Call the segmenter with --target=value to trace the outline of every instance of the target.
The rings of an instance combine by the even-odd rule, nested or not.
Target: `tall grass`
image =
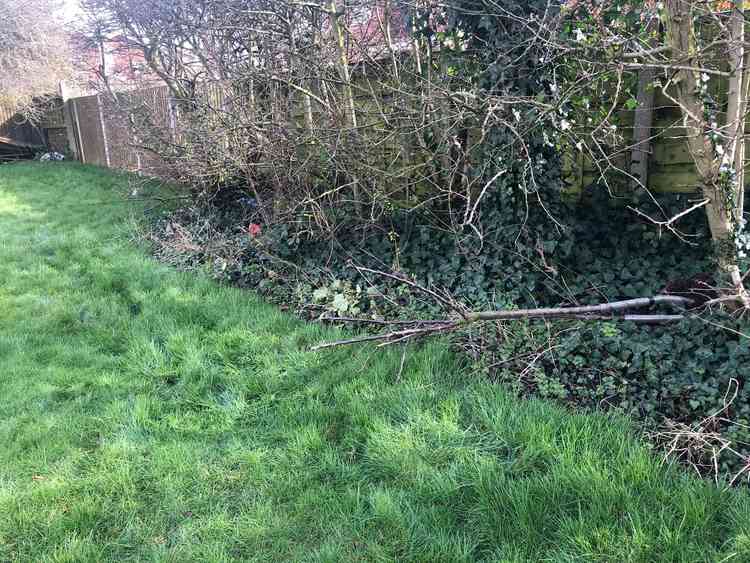
[[[217,285],[206,278],[169,270],[132,245],[127,234],[128,217],[142,208],[121,198],[128,178],[75,164],[0,166],[0,561],[430,561],[750,561],[750,498],[745,491],[726,491],[664,464],[633,435],[626,420],[596,415],[573,414],[541,401],[520,401],[464,368],[438,342],[408,353],[403,371],[400,352],[363,348],[311,354],[309,345],[338,336],[332,330],[298,321],[259,301],[252,293]]]

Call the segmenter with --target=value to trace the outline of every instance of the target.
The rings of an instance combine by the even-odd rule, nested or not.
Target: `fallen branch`
[[[546,318],[579,318],[588,315],[605,315],[634,309],[638,309],[656,305],[671,305],[681,307],[686,307],[692,304],[692,300],[685,297],[669,295],[660,295],[652,297],[632,299],[588,306],[510,310],[476,312],[467,314],[467,322],[482,321],[509,320],[527,318],[533,319]]]
[[[463,314],[461,319],[398,321],[377,321],[377,324],[387,324],[391,326],[410,325],[410,328],[396,330],[389,332],[320,344],[312,348],[313,351],[341,346],[370,342],[380,342],[380,346],[384,346],[455,331],[477,322],[518,320],[523,319],[571,319],[591,321],[612,320],[651,324],[657,324],[681,321],[685,316],[681,314],[618,314],[631,310],[660,305],[666,305],[685,308],[693,304],[692,300],[685,297],[670,295],[659,295],[653,297],[633,299],[587,306],[489,311],[471,312]],[[329,319],[344,322],[373,324],[367,319]],[[398,277],[380,272],[370,271],[376,273],[406,281]]]

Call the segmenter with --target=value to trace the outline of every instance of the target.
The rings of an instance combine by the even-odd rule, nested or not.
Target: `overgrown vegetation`
[[[570,228],[552,245],[537,248],[507,242],[507,231],[499,228],[485,236],[485,247],[472,249],[450,234],[432,228],[415,226],[413,214],[396,215],[387,231],[363,239],[355,233],[338,237],[336,243],[293,238],[282,224],[252,236],[246,228],[258,219],[251,209],[243,213],[242,201],[230,198],[221,206],[193,207],[168,216],[148,235],[159,258],[182,268],[205,268],[216,278],[256,289],[273,301],[310,319],[360,318],[369,320],[432,318],[443,313],[440,303],[396,281],[360,272],[353,265],[409,273],[417,282],[440,290],[475,309],[521,307],[570,302],[590,303],[664,293],[666,278],[674,289],[699,277],[711,265],[707,247],[686,245],[674,235],[656,236],[649,223],[633,221],[626,208],[614,206],[606,197],[573,207],[563,217]],[[501,380],[521,394],[535,394],[590,408],[622,410],[645,421],[656,441],[672,445],[674,427],[680,426],[680,455],[706,474],[745,478],[750,448],[750,404],[742,370],[750,358],[750,327],[746,321],[716,312],[709,320],[699,315],[674,325],[648,326],[619,322],[508,323],[473,330],[459,336],[455,342],[495,380]],[[690,232],[701,233],[707,225],[694,217]],[[708,443],[693,440],[688,428],[701,433]],[[661,200],[664,207],[681,205],[671,196]],[[707,433],[704,419],[718,413]],[[608,225],[597,219],[606,213],[612,223]],[[546,267],[536,266],[541,254]],[[732,445],[722,449],[725,439]]]
[[[743,0],[702,1],[698,0],[675,0],[635,3],[627,0],[581,1],[570,2],[565,34],[575,38],[575,47],[566,52],[577,59],[568,71],[576,92],[570,97],[570,130],[579,130],[578,147],[595,159],[602,181],[609,185],[617,180],[617,171],[628,171],[623,164],[625,152],[631,152],[631,165],[626,182],[644,197],[653,197],[647,190],[648,157],[653,141],[671,135],[679,136],[687,147],[696,172],[695,199],[679,213],[668,214],[660,209],[652,216],[636,210],[641,217],[648,217],[659,228],[679,233],[679,219],[691,213],[705,213],[713,246],[712,253],[716,269],[723,277],[719,292],[731,300],[731,307],[750,308],[741,265],[747,243],[744,233],[745,167],[745,126],[748,115],[747,98],[750,91],[750,80],[746,71],[746,7]],[[670,131],[654,128],[642,109],[653,107],[657,90],[678,111],[679,117]],[[632,139],[617,130],[622,121],[618,111],[623,104],[636,110]],[[602,130],[612,131],[613,143],[601,142]]]
[[[206,267],[217,277],[256,287],[284,306],[312,318],[334,318],[371,325],[444,315],[439,302],[395,280],[364,273],[361,267],[409,276],[459,305],[454,310],[572,305],[673,292],[712,302],[702,316],[692,310],[670,327],[636,326],[613,316],[599,325],[575,323],[501,324],[462,331],[456,342],[492,377],[511,384],[514,389],[596,408],[617,408],[644,418],[655,433],[668,429],[663,441],[702,472],[741,479],[750,467],[750,407],[740,367],[748,358],[747,324],[741,313],[747,299],[741,274],[743,249],[742,100],[747,80],[740,63],[743,42],[736,39],[745,21],[737,4],[682,0],[660,3],[453,0],[439,5],[419,1],[245,2],[154,2],[146,6],[136,0],[90,0],[86,2],[97,34],[104,28],[121,30],[170,92],[170,107],[157,109],[147,96],[106,92],[108,101],[133,124],[133,146],[155,164],[153,171],[185,185],[188,205],[148,235],[160,256],[177,265]],[[680,117],[675,126],[652,134],[686,137],[697,169],[695,195],[662,197],[649,193],[638,163],[652,138],[650,128],[637,123],[631,136],[621,109],[640,110],[656,88],[671,100]],[[592,161],[600,172],[580,202],[565,189],[565,170],[572,158]],[[711,90],[720,78],[729,84],[727,99],[713,99]]]
[[[580,559],[595,561],[697,561],[750,558],[750,500],[745,491],[723,490],[661,462],[634,437],[625,419],[572,413],[538,400],[520,401],[455,359],[439,341],[402,356],[399,350],[342,349],[324,354],[307,352],[310,345],[340,335],[339,331],[297,321],[242,290],[219,286],[204,275],[178,273],[144,256],[128,242],[131,210],[139,218],[144,204],[124,202],[122,195],[131,188],[126,177],[70,164],[25,164],[0,167],[0,274],[5,281],[0,294],[0,392],[0,558],[15,561],[203,560],[292,561],[366,560],[441,561]]]

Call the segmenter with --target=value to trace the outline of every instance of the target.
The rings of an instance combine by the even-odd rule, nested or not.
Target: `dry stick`
[[[467,315],[467,322],[501,320],[509,320],[525,318],[550,318],[579,317],[589,315],[604,315],[634,309],[663,304],[679,306],[689,306],[693,301],[684,297],[669,295],[660,295],[652,297],[632,299],[588,306],[549,308],[528,309],[474,312]]]
[[[603,315],[597,316],[587,316],[575,317],[576,319],[583,320],[617,320],[633,322],[641,324],[659,324],[671,322],[677,322],[684,319],[685,315],[666,315],[656,314],[650,315],[646,314],[640,315],[635,314],[631,315],[626,314],[616,317]]]
[[[459,308],[458,306],[436,292],[425,287],[407,278],[407,277],[371,269],[355,265],[354,267],[360,272],[365,272],[389,278],[406,284],[432,297],[447,309],[459,313],[462,317],[466,318],[466,313]]]
[[[385,340],[392,340],[399,341],[404,337],[412,337],[433,331],[432,327],[423,329],[412,329],[393,332],[386,334],[373,335],[348,339],[317,345],[311,348],[312,351],[353,344]],[[457,323],[449,323],[445,326],[452,326]]]
[[[628,209],[632,211],[656,225],[661,229],[661,228],[665,227],[671,231],[675,231],[672,226],[678,220],[694,211],[703,207],[710,203],[710,199],[703,199],[702,201],[675,215],[667,221],[659,221],[654,219],[645,213],[634,207],[628,205]]]
[[[394,321],[378,319],[355,318],[347,317],[330,317],[326,316],[319,319],[324,322],[345,323],[354,323],[383,325],[387,326],[404,325],[409,326],[416,325],[439,324],[445,324],[446,320],[392,320]]]
[[[660,295],[655,297],[633,299],[588,306],[471,312],[465,315],[463,319],[438,321],[439,320],[415,321],[414,328],[320,344],[312,348],[313,351],[329,348],[366,342],[381,342],[381,346],[408,341],[424,336],[434,335],[443,332],[450,332],[476,322],[527,319],[563,319],[568,318],[580,320],[622,320],[641,323],[657,323],[674,322],[684,319],[684,315],[640,314],[616,316],[614,313],[656,305],[688,306],[694,302],[689,298],[670,295]],[[386,275],[395,279],[400,279],[393,275]]]

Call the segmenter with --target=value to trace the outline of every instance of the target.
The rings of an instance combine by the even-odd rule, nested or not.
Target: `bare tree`
[[[666,46],[670,47],[671,60],[665,63],[666,69],[675,68],[671,81],[676,85],[674,98],[679,104],[687,132],[689,148],[699,176],[701,192],[707,202],[705,207],[712,236],[717,247],[717,261],[719,268],[731,281],[732,289],[744,307],[750,306],[750,300],[743,285],[743,277],[738,266],[735,236],[741,231],[743,223],[744,179],[744,145],[745,99],[748,93],[744,91],[744,2],[738,0],[730,3],[729,15],[725,18],[714,17],[717,33],[710,41],[716,41],[720,37],[726,41],[729,64],[729,93],[725,123],[718,127],[709,122],[701,87],[701,69],[705,70],[705,45],[699,45],[696,39],[700,34],[694,22],[704,15],[702,5],[686,0],[668,0],[664,3],[666,19]],[[712,132],[716,133],[718,138],[712,138]]]
[[[40,116],[40,101],[57,94],[60,81],[69,77],[70,69],[68,34],[60,22],[61,4],[59,0],[6,0],[0,12],[0,101],[16,109],[28,118],[35,119]]]

